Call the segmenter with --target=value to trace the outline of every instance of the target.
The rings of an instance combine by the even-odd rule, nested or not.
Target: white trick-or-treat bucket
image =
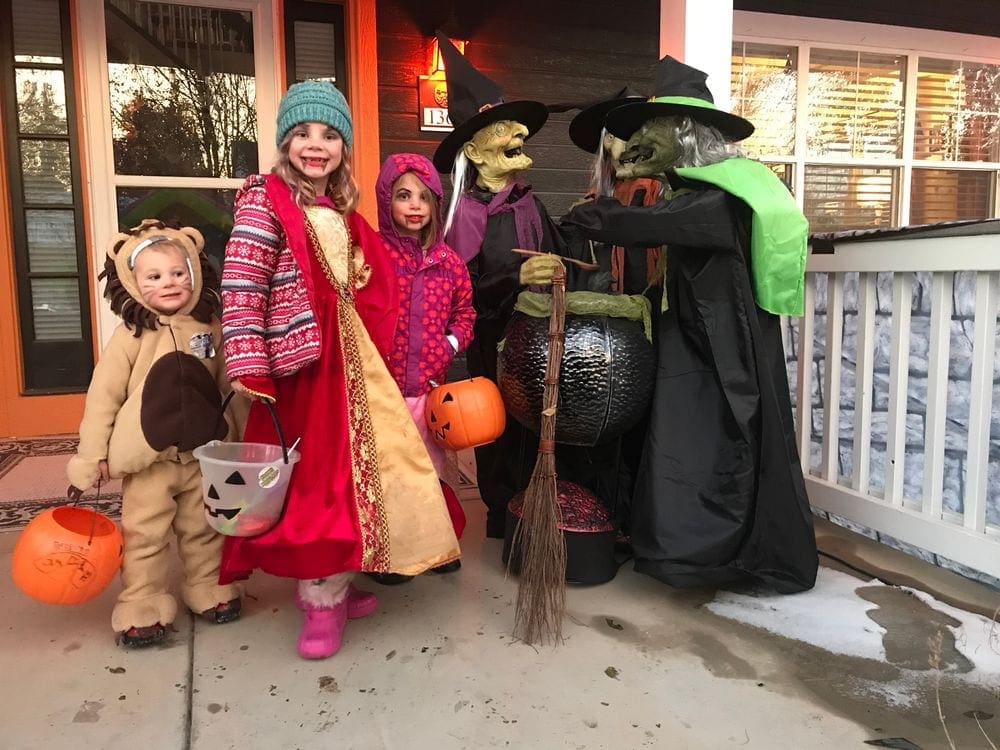
[[[200,464],[206,517],[208,524],[223,535],[242,537],[254,536],[264,533],[275,525],[281,516],[288,486],[294,466],[302,456],[298,451],[286,449],[284,438],[270,404],[266,402],[275,421],[281,445],[257,443],[212,441],[194,449],[193,454]]]

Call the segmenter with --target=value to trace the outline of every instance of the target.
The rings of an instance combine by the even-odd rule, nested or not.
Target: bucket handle
[[[93,501],[94,505],[94,509],[90,509],[92,516],[92,520],[87,543],[88,546],[92,543],[96,528],[97,519],[100,514],[98,510],[101,493],[101,486],[102,482],[99,475],[96,484],[96,493]],[[72,503],[72,507],[79,507],[83,496],[84,490],[70,484],[67,489],[67,497]]]
[[[267,399],[259,399],[267,408],[272,419],[279,441],[283,456],[284,464],[288,466],[289,460],[289,454],[284,434],[277,416],[276,411],[271,401]],[[233,397],[236,395],[236,390],[231,390],[224,399],[219,413],[223,415]]]

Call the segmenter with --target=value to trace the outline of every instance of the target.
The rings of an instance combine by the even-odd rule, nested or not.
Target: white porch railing
[[[1000,412],[1000,352],[997,345],[997,318],[1000,305],[1000,234],[958,237],[900,238],[838,243],[833,254],[810,255],[807,266],[806,311],[804,318],[784,320],[786,353],[796,360],[790,375],[799,447],[812,506],[1000,579],[1000,415],[992,416],[994,407]]]

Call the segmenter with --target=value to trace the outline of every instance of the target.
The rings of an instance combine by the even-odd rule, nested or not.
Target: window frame
[[[797,17],[737,10],[734,14],[733,43],[763,44],[795,48],[797,55],[796,135],[793,155],[766,154],[759,157],[766,163],[791,164],[796,200],[801,208],[804,204],[803,186],[807,166],[844,166],[898,170],[899,186],[893,202],[894,227],[909,224],[913,169],[968,170],[993,172],[990,215],[1000,217],[1000,162],[927,160],[913,158],[915,133],[918,62],[920,57],[999,65],[995,39],[973,35],[853,22]],[[808,72],[813,48],[906,56],[904,80],[902,150],[902,158],[866,159],[840,156],[830,157],[807,157],[806,138]],[[879,39],[880,45],[870,44],[870,39]]]
[[[13,23],[0,23],[0,73],[4,136],[8,197],[11,213],[12,249],[19,337],[18,348],[21,372],[20,389],[23,395],[78,393],[86,390],[94,364],[90,277],[87,250],[81,168],[81,139],[78,130],[78,110],[74,44],[69,0],[58,0],[62,63],[18,63],[14,60]],[[64,77],[66,117],[66,134],[23,134],[20,129],[16,84],[16,70],[25,68],[60,71]],[[20,146],[24,140],[38,140],[68,143],[72,202],[62,205],[49,205],[26,200]],[[75,241],[76,273],[32,271],[30,265],[26,212],[33,209],[72,212]],[[50,340],[36,338],[32,280],[42,278],[73,278],[77,280],[80,315],[80,335],[78,339]]]

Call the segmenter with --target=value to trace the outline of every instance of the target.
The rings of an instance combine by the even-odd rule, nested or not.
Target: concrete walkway
[[[898,680],[903,669],[889,661],[844,656],[715,614],[707,606],[713,592],[675,591],[625,566],[613,582],[599,587],[570,589],[565,644],[558,648],[532,648],[509,637],[517,581],[503,578],[499,540],[483,540],[480,504],[465,503],[470,520],[461,572],[443,576],[427,574],[404,586],[381,587],[360,576],[359,585],[378,591],[381,607],[370,619],[349,622],[342,651],[330,660],[309,663],[295,656],[299,619],[290,581],[259,575],[249,583],[241,620],[219,627],[182,615],[165,646],[130,652],[116,646],[108,625],[117,582],[96,600],[72,609],[35,604],[14,586],[8,572],[16,532],[0,535],[5,574],[0,577],[0,746],[5,750],[44,748],[183,750],[306,748],[437,750],[498,747],[517,748],[864,748],[866,740],[904,738],[923,750],[949,747],[934,705],[935,695],[944,695],[949,729],[957,747],[989,747],[979,726],[1000,737],[996,687],[959,685],[927,677],[920,700],[903,705],[872,690],[859,690],[852,677],[860,675],[868,684]],[[978,721],[961,716],[966,708],[977,711]]]

